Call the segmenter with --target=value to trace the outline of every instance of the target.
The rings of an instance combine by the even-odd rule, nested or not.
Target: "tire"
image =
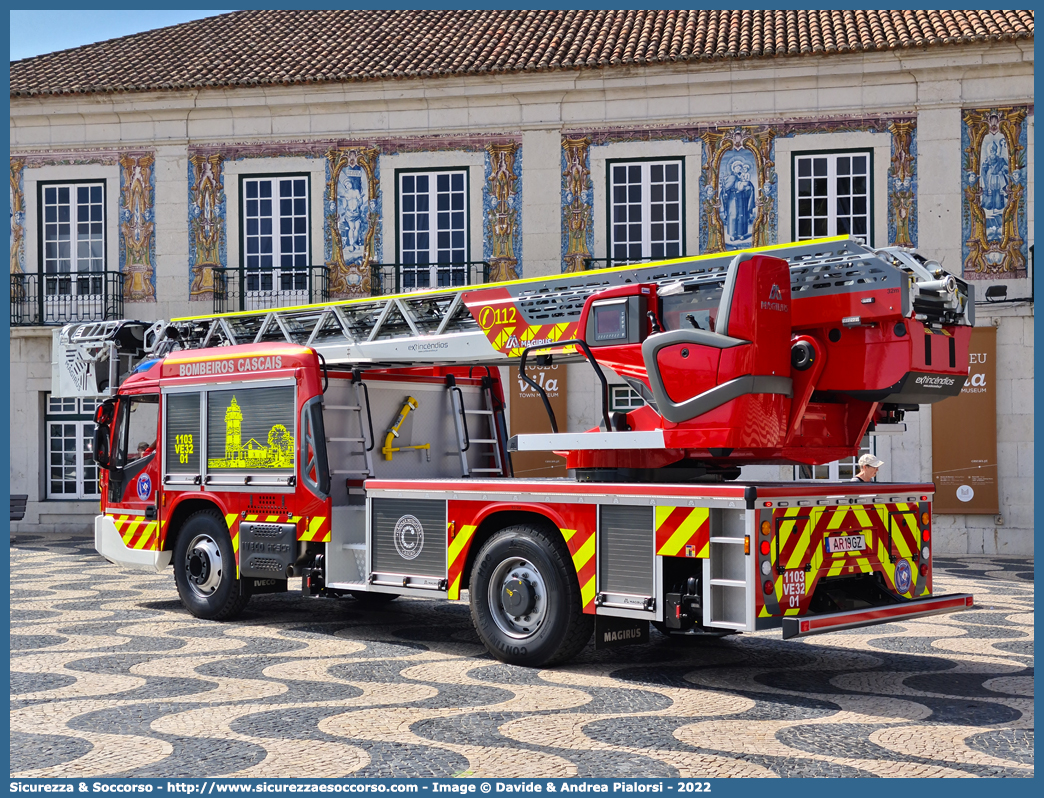
[[[583,649],[593,633],[594,616],[583,614],[579,587],[572,561],[558,530],[546,531],[526,524],[505,528],[488,540],[478,553],[472,572],[469,589],[472,620],[479,636],[493,656],[507,663],[535,667],[560,663],[573,657]]]
[[[236,578],[236,563],[228,528],[223,518],[213,510],[202,510],[190,516],[180,530],[174,550],[174,575],[180,599],[188,611],[197,618],[212,620],[225,620],[236,617],[250,600],[252,580]]]
[[[396,594],[392,594],[362,591],[350,591],[350,595],[363,606],[370,609],[378,609],[400,597]]]

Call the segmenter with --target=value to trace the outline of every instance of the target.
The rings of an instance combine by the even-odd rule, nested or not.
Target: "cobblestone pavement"
[[[137,776],[141,777],[430,776],[566,777],[571,776],[1033,776],[1033,668],[1032,561],[1001,559],[937,560],[935,592],[973,591],[978,605],[973,611],[784,643],[778,631],[688,643],[665,639],[653,630],[650,643],[603,653],[590,647],[567,666],[535,671],[493,661],[477,641],[466,604],[403,598],[375,612],[352,600],[313,600],[290,594],[254,597],[243,618],[226,624],[192,619],[177,600],[172,576],[118,571],[95,554],[90,540],[20,536],[11,550],[11,775],[21,777]]]

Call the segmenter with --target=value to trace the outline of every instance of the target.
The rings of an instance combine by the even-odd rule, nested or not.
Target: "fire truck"
[[[95,548],[120,567],[173,572],[181,602],[197,618],[226,620],[240,613],[253,595],[299,588],[305,596],[353,599],[369,609],[401,596],[468,600],[477,633],[494,657],[536,667],[566,661],[595,637],[598,647],[647,640],[650,624],[668,635],[719,635],[777,628],[789,639],[971,607],[972,595],[932,595],[932,483],[745,482],[740,467],[752,464],[820,464],[855,455],[866,431],[898,430],[906,412],[959,393],[966,379],[974,305],[972,287],[911,250],[871,247],[845,237],[493,284],[450,286],[405,294],[156,322],[126,321],[71,325],[55,335],[56,394],[106,396],[97,411],[94,456],[103,471],[101,513],[95,520]],[[532,367],[550,363],[580,363],[600,386],[599,425],[585,431],[563,431]],[[544,397],[547,432],[509,436],[505,417],[505,366]],[[549,450],[565,456],[569,478],[514,478],[512,453]],[[627,382],[645,403],[629,412],[609,412],[607,373]]]

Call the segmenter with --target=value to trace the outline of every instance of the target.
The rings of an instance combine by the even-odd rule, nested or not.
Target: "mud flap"
[[[596,615],[595,620],[595,649],[600,650],[634,644],[645,643],[649,641],[649,620]]]

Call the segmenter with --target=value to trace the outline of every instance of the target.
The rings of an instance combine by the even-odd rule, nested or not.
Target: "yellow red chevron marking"
[[[568,547],[576,570],[581,591],[581,599],[584,612],[590,614],[595,612],[594,601],[596,590],[596,542],[595,529],[587,530],[563,529],[562,533]]]
[[[226,526],[229,528],[236,564],[236,576],[238,580],[240,575],[239,548],[239,535],[238,514],[233,513],[225,515]],[[248,520],[253,520],[248,516]]]
[[[584,610],[586,613],[590,605],[593,609],[593,604],[596,593],[596,578],[592,576],[586,583],[581,586],[581,596]]]
[[[125,546],[130,549],[141,550],[158,550],[158,525],[156,521],[146,521],[142,516],[120,515],[110,514],[109,517],[113,522],[122,539]]]
[[[298,540],[308,542],[329,542],[331,538],[331,528],[327,518],[317,516],[310,519],[307,529],[299,531]]]
[[[473,525],[463,525],[460,530],[450,542],[448,549],[448,576],[450,584],[447,598],[451,600],[458,600],[460,596],[460,583],[466,559],[465,553],[477,527]]]
[[[703,558],[709,557],[709,508],[655,507],[655,536],[656,554],[663,556],[681,556]]]

